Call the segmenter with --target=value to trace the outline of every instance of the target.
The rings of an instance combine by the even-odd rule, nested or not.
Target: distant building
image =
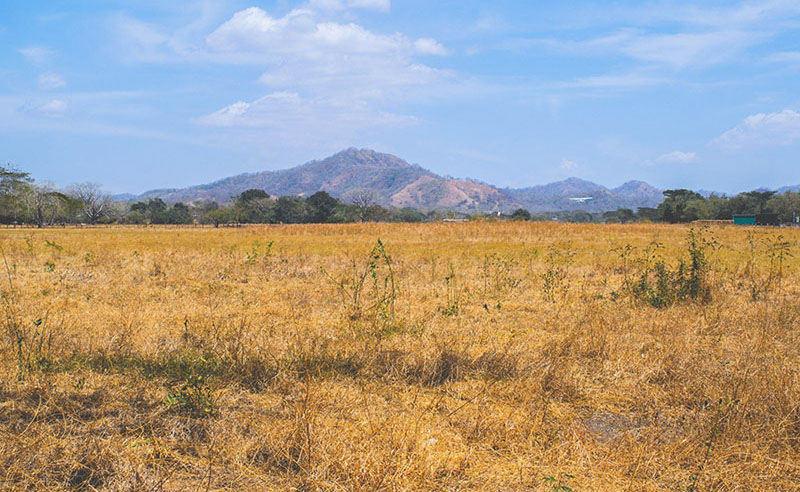
[[[742,214],[733,216],[734,224],[739,225],[771,226],[780,226],[779,214],[763,213],[760,214]]]

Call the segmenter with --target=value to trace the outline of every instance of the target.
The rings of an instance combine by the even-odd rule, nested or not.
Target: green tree
[[[146,202],[136,202],[130,206],[130,211],[138,213],[145,217],[147,222],[154,224],[163,224],[168,222],[168,205],[160,198],[153,199],[150,199]]]
[[[234,215],[237,222],[248,223],[269,223],[275,221],[274,203],[269,194],[260,189],[250,189],[239,195],[234,201]]]
[[[285,196],[279,198],[275,204],[275,219],[280,223],[292,224],[305,222],[308,216],[308,213],[305,200],[298,197],[291,197]]]
[[[426,218],[425,214],[414,208],[409,207],[405,207],[395,212],[395,220],[399,222],[412,223],[417,223],[424,222]]]
[[[512,213],[511,217],[513,220],[524,221],[530,221],[532,217],[531,214],[527,209],[519,208]]]
[[[731,202],[729,198],[723,195],[721,196],[713,193],[706,199],[708,207],[709,218],[720,220],[729,220],[732,218],[733,214],[731,206]]]
[[[208,224],[213,224],[216,228],[221,224],[226,224],[234,221],[234,215],[231,208],[218,208],[216,209],[210,210],[203,214],[201,218],[201,223]]]
[[[656,208],[646,207],[638,207],[636,213],[639,219],[644,221],[657,222],[663,220],[661,215],[661,211]]]
[[[686,207],[690,201],[697,200],[705,200],[701,195],[693,191],[685,189],[676,189],[674,190],[667,190],[663,192],[665,199],[658,207],[659,213],[663,220],[670,223],[677,223],[688,222],[693,220],[687,213]],[[693,210],[698,209],[695,203]]]
[[[776,195],[776,191],[752,191],[750,192],[743,193],[744,196],[749,197],[753,199],[755,203],[756,209],[753,213],[765,213],[767,210],[767,205],[771,198],[772,198]]]
[[[11,223],[20,221],[25,210],[24,199],[25,194],[29,189],[33,181],[29,173],[18,170],[8,166],[0,166],[0,223]]]
[[[178,203],[173,204],[168,213],[168,222],[172,224],[190,224],[193,222],[190,209],[187,205],[181,202],[176,202]]]
[[[239,195],[236,199],[236,201],[245,203],[257,200],[267,199],[271,197],[267,192],[261,189],[249,189]]]
[[[325,191],[320,191],[308,197],[307,202],[310,209],[310,221],[317,223],[326,223],[331,221],[337,209],[342,203]]]
[[[710,205],[704,197],[699,199],[692,199],[687,201],[683,211],[684,217],[682,222],[689,222],[697,220],[705,220],[713,218]]]
[[[636,214],[630,209],[621,208],[614,211],[607,212],[603,213],[603,218],[608,222],[628,223],[636,221]]]
[[[790,223],[796,215],[800,217],[800,193],[788,191],[786,192],[772,197],[767,204],[766,208],[778,214],[781,221],[785,223]]]

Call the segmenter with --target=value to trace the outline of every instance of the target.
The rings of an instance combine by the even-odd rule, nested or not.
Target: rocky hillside
[[[518,189],[501,189],[484,183],[443,177],[417,165],[410,164],[395,156],[364,149],[351,148],[323,160],[314,161],[289,169],[234,176],[213,183],[180,189],[152,190],[134,199],[160,198],[169,202],[202,200],[224,202],[246,190],[255,188],[262,189],[274,196],[307,195],[323,190],[343,199],[359,190],[371,190],[382,205],[426,209],[441,209],[475,212],[509,211],[521,207],[534,212],[572,210],[602,211],[621,208],[656,207],[662,198],[661,192],[644,182],[632,181],[613,189],[575,178],[540,186]]]

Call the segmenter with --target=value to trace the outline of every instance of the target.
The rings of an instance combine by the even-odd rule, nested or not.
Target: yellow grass
[[[159,490],[210,489],[457,490],[793,490],[800,486],[800,257],[787,258],[783,269],[770,262],[766,245],[781,235],[790,243],[800,239],[799,229],[756,230],[754,252],[744,228],[716,227],[702,233],[717,240],[706,277],[711,299],[686,299],[664,308],[653,307],[624,288],[624,278],[634,278],[646,246],[657,240],[670,270],[687,257],[687,227],[652,225],[605,226],[516,223],[469,223],[465,224],[281,226],[228,229],[126,228],[0,231],[3,254],[0,357],[0,486],[9,488]],[[635,246],[626,262],[617,248]],[[357,303],[354,296],[359,278],[364,278]]]

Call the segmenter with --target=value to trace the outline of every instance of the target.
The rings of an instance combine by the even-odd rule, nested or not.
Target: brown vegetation
[[[795,256],[798,229],[753,230],[728,227],[691,231],[687,227],[644,225],[615,226],[514,223],[409,225],[264,226],[231,230],[155,228],[0,230],[2,278],[0,360],[0,485],[11,488],[158,490],[207,489],[401,490],[440,489],[542,490],[789,490],[800,487],[800,261]]]

